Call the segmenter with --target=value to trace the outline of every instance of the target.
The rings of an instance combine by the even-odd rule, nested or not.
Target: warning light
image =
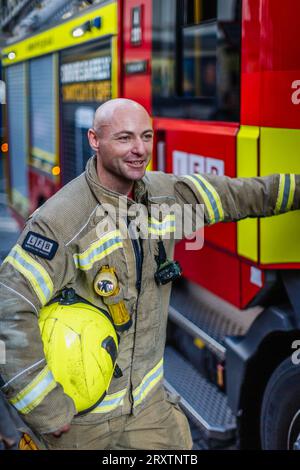
[[[52,169],[52,173],[54,176],[58,176],[60,173],[60,167],[58,166],[54,166]]]
[[[1,152],[6,153],[8,152],[8,143],[3,143],[1,146]]]
[[[91,31],[91,29],[93,25],[91,21],[87,21],[83,24],[78,26],[72,30],[72,36],[75,37],[79,37],[83,36],[86,32]],[[99,29],[101,26],[101,21],[97,21],[96,20],[95,27],[97,27]],[[100,20],[100,18],[98,19]]]
[[[74,37],[80,37],[84,35],[85,31],[80,27],[77,28],[72,31],[73,38]]]
[[[195,338],[194,341],[194,345],[200,349],[203,349],[205,346],[205,344],[202,339],[198,338]]]
[[[223,388],[224,386],[224,366],[222,364],[218,364],[217,367],[217,383],[219,387]]]

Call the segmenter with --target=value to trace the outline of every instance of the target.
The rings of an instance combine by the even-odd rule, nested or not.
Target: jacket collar
[[[88,160],[86,167],[85,176],[88,184],[92,192],[100,204],[101,203],[106,203],[114,205],[116,207],[118,207],[120,198],[127,199],[128,204],[131,204],[135,202],[146,204],[147,206],[148,198],[148,193],[145,182],[143,177],[140,181],[135,182],[134,189],[135,201],[133,201],[125,196],[119,193],[113,191],[103,186],[100,182],[97,174],[96,165],[96,154]]]

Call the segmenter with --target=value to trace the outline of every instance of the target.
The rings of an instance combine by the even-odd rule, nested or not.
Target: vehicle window
[[[239,121],[240,93],[240,58],[241,14],[241,0],[167,0],[163,2],[159,0],[153,0],[153,7],[153,109],[155,115],[196,119],[227,121]]]

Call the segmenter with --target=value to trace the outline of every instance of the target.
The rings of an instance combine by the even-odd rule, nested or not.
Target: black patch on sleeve
[[[52,260],[59,246],[57,242],[32,231],[29,231],[26,236],[21,247],[25,250],[31,253],[46,259]]]

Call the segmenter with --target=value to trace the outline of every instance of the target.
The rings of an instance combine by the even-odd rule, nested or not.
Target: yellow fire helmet
[[[76,295],[74,289],[65,289],[59,298],[55,299],[40,310],[39,325],[43,342],[45,355],[48,365],[56,381],[62,385],[64,392],[73,399],[78,414],[82,414],[91,410],[101,402],[105,396],[114,373],[121,375],[120,370],[116,364],[118,349],[118,338],[113,324],[108,313],[92,305]]]

